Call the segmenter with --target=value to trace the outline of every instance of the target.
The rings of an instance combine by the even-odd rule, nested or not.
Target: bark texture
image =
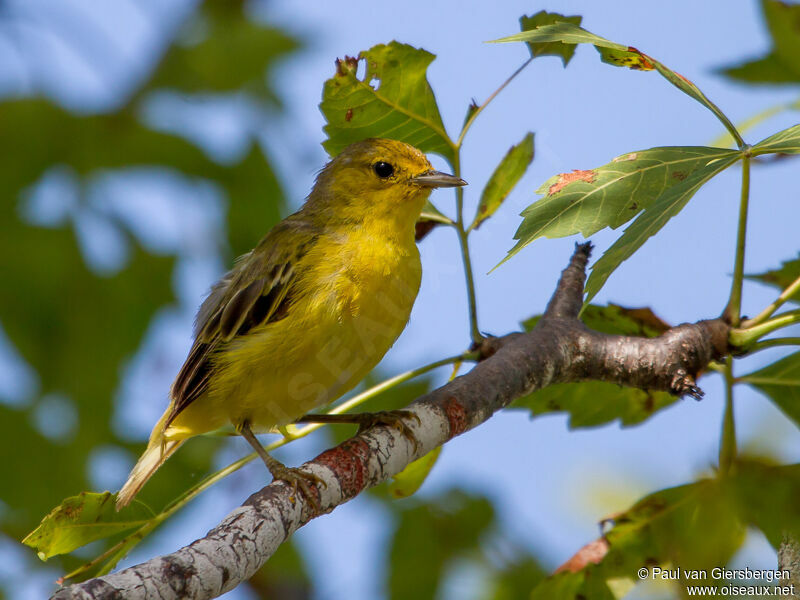
[[[53,599],[209,599],[224,593],[250,577],[294,531],[312,519],[329,511],[403,470],[412,461],[483,422],[517,398],[554,383],[597,380],[697,397],[703,395],[694,382],[699,371],[728,352],[728,325],[720,319],[680,325],[653,339],[607,335],[588,330],[577,318],[582,304],[585,271],[592,245],[578,245],[541,320],[532,331],[487,339],[479,349],[483,359],[468,373],[416,400],[408,407],[420,420],[406,419],[418,442],[417,447],[397,429],[384,426],[374,427],[317,456],[300,468],[319,476],[327,486],[317,488],[319,511],[301,495],[294,496],[286,482],[276,481],[251,496],[204,537],[171,554],[155,558],[131,568],[58,590]]]

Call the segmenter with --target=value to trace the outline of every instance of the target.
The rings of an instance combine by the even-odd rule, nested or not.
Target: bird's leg
[[[400,431],[413,445],[416,453],[419,443],[411,428],[406,423],[406,419],[414,419],[419,425],[420,419],[414,412],[406,410],[392,410],[367,413],[343,414],[308,414],[296,420],[296,423],[340,423],[355,424],[359,426],[358,433],[374,426],[383,425],[391,427]]]
[[[279,461],[268,454],[266,450],[255,436],[248,422],[244,421],[237,428],[242,437],[250,444],[263,461],[275,480],[283,480],[291,485],[293,494],[296,494],[298,487],[318,512],[320,507],[317,497],[312,491],[312,487],[318,484],[327,485],[324,480],[314,474],[301,471],[295,468],[289,468]]]

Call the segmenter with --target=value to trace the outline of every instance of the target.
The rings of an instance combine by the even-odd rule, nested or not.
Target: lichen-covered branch
[[[374,427],[319,455],[301,468],[318,476],[327,486],[317,488],[319,511],[301,495],[293,496],[286,482],[276,481],[251,496],[204,537],[175,552],[115,573],[62,589],[54,595],[53,599],[211,599],[233,588],[251,576],[293,532],[312,519],[337,507],[371,486],[377,485],[403,470],[412,461],[483,422],[517,398],[554,383],[595,380],[698,397],[702,394],[695,382],[698,372],[727,353],[729,326],[719,319],[680,325],[653,339],[601,334],[588,329],[577,319],[582,303],[585,269],[591,249],[589,243],[578,246],[542,319],[531,332],[486,339],[479,349],[483,359],[468,373],[413,402],[409,407],[420,419],[406,421],[418,440],[416,446],[398,430],[384,426]]]

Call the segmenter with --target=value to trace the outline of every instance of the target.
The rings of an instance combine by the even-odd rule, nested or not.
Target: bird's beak
[[[434,188],[445,187],[458,187],[467,185],[467,182],[456,176],[434,170],[430,170],[418,176],[411,178],[411,182],[421,186]]]

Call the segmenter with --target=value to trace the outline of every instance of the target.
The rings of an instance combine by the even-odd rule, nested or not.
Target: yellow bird
[[[432,189],[466,185],[460,178],[434,170],[423,153],[408,144],[386,139],[368,139],[350,145],[321,170],[311,193],[302,208],[273,227],[254,249],[237,260],[233,269],[214,285],[198,312],[195,324],[195,341],[171,389],[171,402],[153,430],[146,448],[117,497],[117,510],[127,505],[156,470],[189,438],[231,424],[259,453],[275,479],[285,479],[309,495],[307,480],[315,477],[286,467],[266,453],[253,432],[265,432],[294,422],[311,410],[334,401],[357,384],[384,356],[406,325],[420,285],[421,267],[415,240],[415,224]],[[368,423],[370,415],[341,415],[332,421]]]

